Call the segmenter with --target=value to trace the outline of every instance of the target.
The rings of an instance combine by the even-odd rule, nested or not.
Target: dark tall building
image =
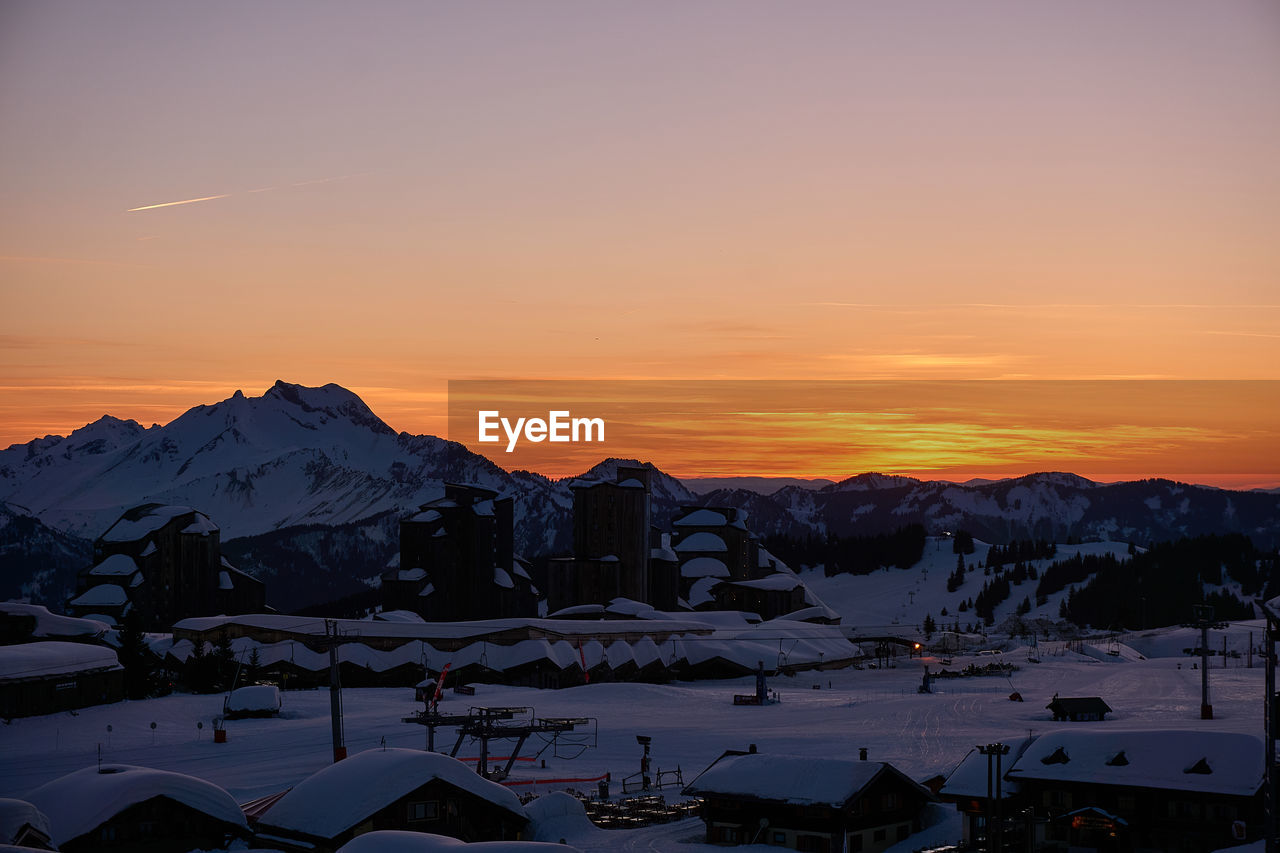
[[[591,560],[613,557],[619,562],[618,596],[638,601],[647,601],[649,594],[651,468],[618,466],[615,482],[602,481],[591,483],[578,482],[572,485],[574,500],[574,554],[577,558]]]
[[[576,481],[571,484],[574,500],[574,556],[551,560],[548,569],[548,608],[553,612],[567,607],[588,604],[608,605],[616,597],[651,604],[660,609],[673,609],[675,605],[675,570],[662,551],[660,535],[656,541],[650,525],[650,508],[652,468],[619,466],[613,481]]]
[[[136,610],[146,628],[165,628],[182,619],[195,616],[260,612],[265,609],[265,584],[237,569],[220,554],[220,529],[204,514],[189,507],[149,503],[128,510],[94,544],[94,565],[80,572],[77,582],[77,595],[68,605],[72,615],[104,617],[119,624],[131,612]]]
[[[413,611],[429,621],[457,621],[537,615],[537,591],[532,584],[525,565],[513,554],[513,500],[499,497],[497,492],[471,485],[446,484],[444,497],[422,505],[417,512],[400,522],[400,563],[382,575],[383,609]]]

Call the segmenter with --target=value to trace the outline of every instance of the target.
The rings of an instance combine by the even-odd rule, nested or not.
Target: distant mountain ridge
[[[238,392],[217,404],[196,406],[167,425],[147,427],[108,415],[65,436],[47,436],[0,451],[0,498],[55,532],[91,542],[127,508],[149,500],[197,506],[215,520],[246,569],[269,575],[283,571],[298,585],[306,571],[327,570],[326,588],[350,590],[377,573],[395,551],[395,517],[442,493],[444,482],[473,482],[515,498],[516,549],[527,556],[567,553],[571,549],[572,495],[568,483],[521,471],[509,472],[458,444],[434,437],[395,432],[355,394],[334,384],[316,388],[278,382],[257,398]],[[861,474],[824,486],[790,484],[768,494],[741,488],[721,488],[698,496],[679,480],[654,469],[653,521],[663,527],[681,504],[726,505],[747,509],[749,527],[759,535],[821,536],[884,532],[918,521],[935,533],[962,528],[989,542],[1035,537],[1064,542],[1074,539],[1152,542],[1210,533],[1245,532],[1264,550],[1280,545],[1280,495],[1261,491],[1239,492],[1156,479],[1103,485],[1069,473],[1050,472],[991,482],[961,484],[874,473]],[[6,587],[20,587],[47,566],[31,564],[19,578],[16,565],[5,568]],[[612,478],[617,465],[635,461],[609,458],[581,476]],[[310,555],[288,568],[272,565],[293,547]]]

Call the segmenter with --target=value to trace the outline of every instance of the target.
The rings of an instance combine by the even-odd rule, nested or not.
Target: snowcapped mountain
[[[0,500],[20,505],[51,526],[93,539],[126,508],[147,501],[196,505],[216,520],[228,537],[251,535],[303,523],[342,524],[390,510],[408,509],[436,496],[444,479],[459,479],[514,493],[544,489],[546,481],[529,475],[511,475],[484,459],[439,438],[395,433],[353,393],[333,384],[314,389],[278,382],[261,397],[247,397],[239,391],[223,402],[195,407],[167,425],[144,429],[134,422],[105,417],[64,437],[48,437],[0,451]]]
[[[1006,542],[1016,538],[1040,538],[1061,543],[1074,540],[1154,542],[1206,534],[1235,532],[1248,534],[1259,548],[1270,549],[1280,545],[1280,496],[1259,492],[1237,492],[1158,479],[1102,484],[1069,473],[1050,472],[999,481],[964,484],[873,474],[862,475],[816,491],[789,486],[767,497],[742,490],[721,490],[701,496],[704,503],[748,507],[755,532],[802,536],[812,533],[845,535],[884,532],[912,523],[922,523],[931,533],[962,529],[991,542]]]
[[[25,598],[37,603],[58,605],[74,591],[76,571],[89,562],[92,549],[90,541],[50,528],[15,507],[0,503],[0,599]]]
[[[150,427],[106,416],[63,437],[49,436],[0,451],[0,500],[13,505],[26,526],[38,521],[49,535],[71,534],[67,542],[49,543],[52,554],[79,552],[128,508],[149,501],[196,506],[211,517],[246,568],[301,588],[322,569],[324,591],[347,594],[378,573],[396,551],[396,518],[443,493],[444,482],[476,483],[514,497],[516,550],[529,557],[570,552],[573,496],[568,483],[521,471],[509,472],[461,446],[435,437],[396,433],[353,393],[336,385],[313,388],[279,382],[258,398],[238,392],[219,403],[195,407],[167,425]],[[1280,546],[1280,495],[1261,491],[1235,492],[1156,479],[1104,485],[1067,473],[1045,473],[1005,480],[960,484],[870,473],[815,489],[812,484],[786,485],[770,494],[735,487],[695,495],[684,483],[654,468],[652,521],[664,527],[680,505],[722,505],[744,509],[753,533],[797,536],[880,533],[918,522],[934,533],[962,529],[992,543],[1032,537],[1053,541],[1112,540],[1146,543],[1210,533],[1242,532],[1264,550]],[[62,574],[42,576],[54,563],[32,556],[20,573],[4,572],[9,593],[39,584],[63,586]],[[581,476],[612,480],[619,464],[642,464],[632,460],[606,459]]]

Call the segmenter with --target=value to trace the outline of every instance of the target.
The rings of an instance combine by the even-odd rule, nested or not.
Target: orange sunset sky
[[[193,405],[266,390],[274,380],[350,387],[397,430],[446,435],[446,381],[485,378],[890,380],[1053,379],[1280,380],[1280,7],[1269,0],[1083,0],[1069,3],[650,0],[643,2],[63,2],[4,0],[0,19],[0,446],[75,428],[104,414],[162,424]],[[1076,401],[1076,419],[1124,433],[1135,454],[1096,474],[1183,476],[1230,485],[1280,485],[1275,399],[1241,398],[1223,430],[1249,439],[1247,456],[1206,468],[1193,442],[1157,460],[1138,451],[1181,426],[1176,405],[1143,427],[1107,395]],[[937,460],[874,456],[875,468],[960,476],[992,473],[978,434],[967,428]],[[769,432],[741,434],[741,472],[833,476],[829,463],[798,457],[767,472]],[[650,457],[675,473],[710,474],[666,445]],[[972,449],[972,467],[952,451]]]

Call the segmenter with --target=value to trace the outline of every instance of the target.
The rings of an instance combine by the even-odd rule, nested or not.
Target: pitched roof
[[[1116,731],[1110,729],[1068,730],[1039,736],[1015,763],[1007,775],[1009,779],[1087,783],[1098,785],[1126,785],[1163,790],[1191,791],[1249,796],[1257,792],[1263,780],[1263,747],[1260,740],[1252,735],[1215,731]]]
[[[716,761],[686,787],[685,793],[692,795],[735,795],[754,799],[778,801],[804,805],[825,805],[840,807],[857,796],[875,780],[885,773],[895,775],[919,789],[924,797],[932,799],[932,794],[888,763],[830,758],[818,758],[760,753],[726,754]]]
[[[1075,697],[1063,698],[1055,697],[1045,708],[1060,711],[1067,714],[1097,712],[1109,712],[1113,710],[1099,697]]]
[[[518,798],[507,788],[483,778],[455,758],[433,752],[396,748],[367,750],[326,767],[300,782],[259,817],[260,824],[324,838],[333,838],[420,787],[436,779],[472,794],[521,818],[526,816]]]
[[[221,787],[199,778],[178,773],[128,765],[105,764],[100,768],[88,767],[47,783],[27,795],[27,800],[48,816],[52,840],[60,846],[93,830],[130,806],[158,797],[165,797],[228,824],[248,830],[244,815],[232,797]]]

